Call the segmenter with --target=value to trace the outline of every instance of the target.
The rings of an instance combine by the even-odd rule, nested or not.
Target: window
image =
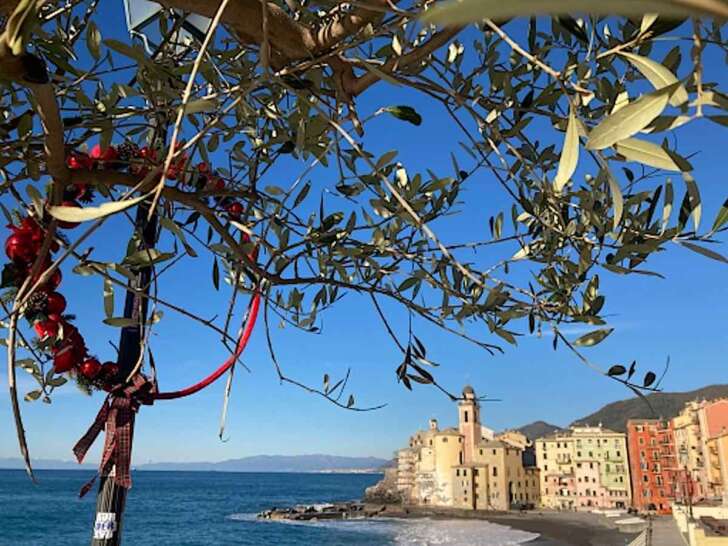
[[[445,443],[449,440],[448,439],[447,437],[443,437],[442,440],[443,443]]]
[[[468,411],[465,411],[464,414],[464,421],[467,423],[469,421],[468,416]]]
[[[459,477],[460,475],[460,470],[458,469],[456,469],[456,476]]]
[[[479,474],[479,469],[475,468],[473,470],[473,474],[474,476],[478,476]]]
[[[494,466],[493,468],[493,472],[492,473],[493,477],[497,477],[498,473],[497,472],[497,467]]]
[[[463,476],[467,476],[467,470],[465,469],[463,469]]]

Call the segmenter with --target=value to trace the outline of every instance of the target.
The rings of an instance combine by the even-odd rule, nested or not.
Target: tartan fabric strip
[[[134,420],[136,412],[142,404],[149,405],[153,403],[156,390],[155,384],[141,374],[137,374],[128,385],[116,387],[105,399],[93,423],[73,448],[77,461],[81,463],[100,432],[105,426],[105,441],[98,472],[81,488],[79,496],[83,497],[91,488],[99,475],[106,475],[115,467],[114,480],[120,487],[131,488],[130,466]]]

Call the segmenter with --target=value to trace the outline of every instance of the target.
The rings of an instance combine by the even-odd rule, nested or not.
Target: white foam
[[[501,525],[479,520],[423,520],[419,519],[404,521],[394,536],[395,543],[410,546],[433,546],[437,545],[460,546],[513,546],[525,543],[538,538],[537,534],[517,530]]]
[[[240,513],[228,515],[228,519],[240,521],[257,521],[263,524],[304,525],[366,533],[376,533],[388,538],[396,544],[403,546],[516,546],[537,539],[538,534],[518,530],[505,526],[481,520],[451,520],[411,519],[406,520],[383,518],[311,521],[275,520],[256,520],[256,514]]]

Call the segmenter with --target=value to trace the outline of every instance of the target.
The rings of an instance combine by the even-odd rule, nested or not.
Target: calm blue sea
[[[129,493],[124,528],[124,546],[160,546],[257,545],[284,546],[362,546],[399,545],[508,546],[522,543],[536,536],[481,521],[375,520],[311,523],[287,523],[256,521],[255,514],[269,507],[360,499],[365,488],[378,480],[379,475],[343,474],[225,473],[203,472],[136,472],[133,476],[133,487]],[[91,473],[83,471],[38,471],[39,485],[33,485],[22,471],[0,470],[0,546],[75,546],[89,544],[95,501],[93,493],[79,500],[76,493]]]

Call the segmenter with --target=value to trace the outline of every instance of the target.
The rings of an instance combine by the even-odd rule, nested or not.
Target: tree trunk
[[[97,500],[92,546],[118,546],[121,542],[122,525],[127,489],[116,484],[113,478],[114,468],[108,475],[101,476]],[[130,374],[141,356],[141,344],[144,333],[142,328],[138,325],[121,328],[118,361],[119,377],[125,378]],[[154,247],[156,243],[157,227],[157,218],[156,213],[148,222],[149,205],[145,202],[136,208],[135,227],[140,236],[139,249]],[[146,322],[148,305],[148,299],[141,296],[130,290],[126,294],[124,313],[124,318],[132,318],[142,324]],[[144,267],[139,270],[131,286],[137,289],[141,288],[148,294],[151,277],[152,267]],[[133,446],[134,413],[131,418],[132,442]]]

